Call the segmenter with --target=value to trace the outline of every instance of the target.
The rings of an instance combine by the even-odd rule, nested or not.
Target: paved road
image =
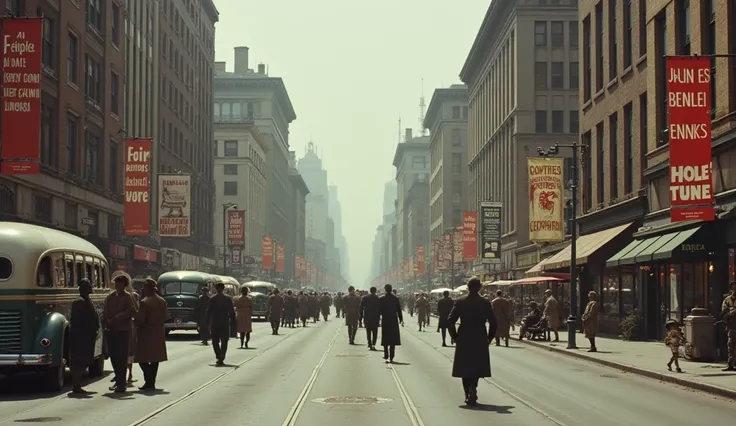
[[[306,329],[284,330],[282,336],[269,336],[266,324],[256,322],[251,351],[232,348],[227,362],[241,367],[214,368],[211,348],[201,346],[194,340],[177,339],[169,343],[170,362],[162,364],[159,385],[166,390],[154,395],[131,393],[121,397],[107,393],[108,378],[88,387],[100,393],[84,400],[69,398],[66,394],[33,400],[29,394],[0,394],[0,425],[17,424],[18,420],[43,420],[57,424],[127,426],[144,424],[148,426],[191,425],[199,424],[277,426],[365,426],[379,424],[418,426],[445,426],[452,422],[470,425],[626,425],[637,424],[660,425],[731,422],[736,403],[623,373],[593,364],[517,344],[509,348],[492,348],[494,379],[479,384],[480,408],[471,410],[463,407],[460,381],[449,376],[453,348],[441,348],[439,335],[432,331],[418,333],[413,320],[408,318],[395,366],[383,364],[381,352],[371,352],[365,347],[363,330],[359,329],[358,346],[348,346],[345,327],[338,321],[321,322]]]

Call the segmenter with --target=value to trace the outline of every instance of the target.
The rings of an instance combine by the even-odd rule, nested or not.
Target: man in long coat
[[[320,310],[324,320],[327,321],[329,317],[330,313],[330,307],[332,304],[331,298],[327,292],[324,292],[320,298],[319,304],[320,306]]]
[[[210,289],[205,286],[201,288],[201,294],[196,304],[194,313],[197,324],[199,335],[203,345],[208,345],[209,337],[207,310],[210,297]]]
[[[284,305],[284,300],[280,293],[279,289],[274,289],[268,300],[268,306],[269,318],[271,325],[273,335],[278,335],[278,332],[281,321],[281,317],[283,313]]]
[[[424,293],[420,293],[418,298],[416,299],[415,306],[418,318],[419,331],[422,331],[424,326],[429,324],[428,319],[430,315],[430,304],[426,297],[425,297]]]
[[[360,305],[360,317],[363,321],[366,330],[368,346],[370,350],[376,350],[375,346],[377,342],[378,329],[380,321],[380,312],[379,308],[380,300],[376,293],[377,291],[376,287],[370,287],[370,293],[362,297]]]
[[[82,377],[87,367],[94,362],[94,355],[97,336],[100,328],[99,317],[89,297],[92,292],[92,286],[90,280],[85,278],[80,281],[79,286],[79,298],[72,303],[70,318],[70,364],[72,376],[73,393],[84,394],[88,392],[82,388]]]
[[[393,292],[392,285],[387,284],[384,286],[385,294],[379,298],[379,309],[381,324],[381,343],[384,349],[384,361],[392,363],[395,356],[395,346],[400,346],[401,344],[399,325],[404,325],[401,305],[398,298]]]
[[[109,389],[118,393],[126,391],[126,375],[128,368],[128,360],[130,348],[130,338],[132,321],[136,314],[135,302],[132,297],[125,289],[133,282],[129,275],[123,272],[118,272],[114,279],[115,290],[106,297],[103,314],[107,331],[107,340],[108,350],[115,376],[114,385]]]
[[[298,302],[299,318],[302,324],[302,327],[306,327],[309,314],[309,299],[307,295],[302,291],[299,292]]]
[[[553,331],[555,336],[554,342],[559,342],[559,334],[558,330],[562,324],[562,314],[559,303],[549,288],[545,292],[546,300],[544,306],[543,314],[548,323],[548,329]],[[548,341],[550,336],[548,330]]]
[[[213,349],[216,354],[216,366],[223,366],[227,351],[229,341],[231,334],[231,328],[235,326],[236,318],[232,298],[224,293],[225,287],[223,283],[217,283],[215,287],[217,293],[209,299],[208,309],[207,310],[208,326],[213,345]]]
[[[509,347],[510,330],[513,320],[512,306],[509,300],[503,297],[503,292],[499,289],[496,293],[496,297],[491,302],[494,313],[496,317],[497,325],[495,336],[495,340],[496,346],[500,346],[500,341],[503,337],[506,347]]]
[[[144,298],[140,301],[139,308],[135,321],[137,328],[137,340],[135,360],[139,365],[144,375],[144,384],[139,389],[145,391],[155,390],[156,380],[160,362],[167,361],[166,331],[164,324],[169,316],[166,302],[156,291],[157,284],[155,280],[148,278],[145,282],[143,289]]]
[[[446,337],[448,325],[448,318],[454,304],[454,300],[450,296],[450,292],[446,290],[443,293],[443,297],[437,302],[438,324],[437,332],[441,332],[442,342],[442,346],[445,347],[447,346],[446,341]]]
[[[490,353],[488,347],[495,335],[497,324],[494,312],[491,304],[487,299],[480,296],[479,292],[482,286],[480,279],[472,276],[468,283],[468,295],[457,300],[448,318],[448,330],[456,345],[453,366],[452,376],[462,378],[466,405],[473,406],[477,404],[477,388],[480,377],[491,377]],[[460,325],[456,330],[456,323],[460,319]],[[486,331],[486,323],[490,324]]]
[[[351,285],[348,289],[348,294],[343,299],[343,308],[345,315],[346,324],[348,328],[349,344],[355,344],[355,338],[357,331],[360,314],[360,307],[361,299],[355,292],[355,288]]]

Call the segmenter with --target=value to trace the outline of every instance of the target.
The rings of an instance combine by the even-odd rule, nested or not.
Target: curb
[[[560,348],[533,341],[521,340],[520,342],[538,348],[599,364],[619,370],[624,372],[631,373],[665,382],[676,384],[684,387],[732,399],[736,399],[736,390],[693,381],[629,365],[585,355],[575,351],[564,348]]]

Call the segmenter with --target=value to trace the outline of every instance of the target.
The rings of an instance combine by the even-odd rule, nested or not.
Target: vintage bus
[[[195,312],[198,302],[199,297],[203,288],[212,289],[217,279],[213,276],[209,274],[195,271],[171,271],[160,275],[158,279],[158,285],[161,295],[167,303],[170,318],[166,321],[165,326],[167,334],[174,330],[197,330],[198,326]]]
[[[252,317],[266,319],[268,314],[268,300],[271,290],[272,290],[278,287],[270,282],[260,281],[250,281],[242,285],[247,286],[250,291],[250,295],[253,301],[253,310]]]
[[[223,283],[225,287],[224,294],[232,297],[236,297],[240,295],[240,289],[241,285],[236,279],[230,276],[217,275],[213,275],[217,283]],[[213,293],[214,295],[214,288]]]
[[[61,231],[34,225],[12,222],[0,222],[0,374],[7,375],[19,372],[37,371],[43,374],[46,386],[50,391],[63,389],[65,369],[69,362],[69,320],[72,302],[78,298],[78,283],[83,278],[89,278],[93,285],[92,301],[101,315],[105,297],[110,293],[109,270],[105,256],[91,243],[83,239]],[[100,329],[95,347],[95,362],[89,368],[90,376],[101,376],[104,369],[103,334]]]

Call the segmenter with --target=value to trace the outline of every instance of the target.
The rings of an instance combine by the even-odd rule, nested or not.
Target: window
[[[112,141],[110,143],[109,166],[109,183],[110,191],[116,194],[120,194],[120,167],[119,146],[116,142]]]
[[[101,146],[99,134],[89,129],[85,130],[85,141],[83,178],[93,184],[100,184],[101,182],[99,156]]]
[[[564,89],[564,62],[551,62],[551,89]]]
[[[590,16],[587,16],[583,21],[583,32],[584,30],[583,39],[584,42],[583,47],[583,61],[584,79],[583,92],[584,101],[590,101],[592,93],[592,67],[591,63],[592,59],[591,34],[591,27]]]
[[[451,169],[453,174],[460,174],[462,171],[462,155],[457,153],[453,153],[452,155],[451,164]]]
[[[234,196],[238,195],[238,189],[237,182],[231,182],[233,181],[229,182],[224,182],[224,195],[227,196]]]
[[[427,157],[425,156],[413,156],[412,159],[412,168],[415,169],[426,169],[427,167]]]
[[[552,113],[552,133],[564,133],[564,112],[560,110],[553,110]]]
[[[657,147],[668,143],[668,133],[665,131],[668,126],[668,116],[666,112],[667,108],[666,102],[667,98],[666,90],[667,84],[666,68],[667,42],[666,10],[655,16],[655,43],[657,51],[657,67],[656,71],[658,80],[657,95],[656,103],[660,106],[654,110],[657,116],[658,132],[662,137],[657,137]]]
[[[462,144],[462,140],[461,129],[457,128],[453,128],[451,131],[451,140],[452,146],[461,146]]]
[[[623,25],[624,35],[623,40],[624,44],[623,49],[623,67],[626,69],[632,66],[632,37],[633,31],[632,24],[633,20],[632,11],[632,0],[624,0],[624,12],[623,17],[624,21]]]
[[[569,113],[569,132],[575,134],[579,133],[579,111],[575,110],[571,110]]]
[[[120,6],[113,2],[111,9],[111,25],[112,41],[115,46],[120,46],[120,19],[121,13]]]
[[[13,272],[13,265],[12,261],[8,258],[4,257],[0,257],[0,280],[7,280],[12,276]]]
[[[78,82],[79,68],[78,70],[79,47],[79,40],[75,34],[69,33],[68,36],[67,68],[67,80],[72,83],[77,84]]]
[[[690,16],[690,4],[689,0],[678,0],[676,4],[676,12],[679,23],[679,31],[677,43],[679,45],[678,54],[683,55],[690,55],[691,48],[690,37],[691,39]],[[707,15],[706,18],[710,18]]]
[[[238,165],[234,164],[227,164],[225,165],[224,166],[224,175],[237,175],[238,173]]]
[[[579,89],[579,62],[569,62],[569,88],[575,90]]]
[[[237,157],[238,155],[238,142],[236,141],[231,140],[227,140],[225,141],[224,142],[224,156],[227,157]]]
[[[455,119],[460,119],[461,117],[461,108],[458,106],[453,106],[452,109],[452,118]]]
[[[581,141],[583,146],[586,148],[583,154],[583,162],[582,162],[584,178],[583,189],[583,213],[590,211],[592,208],[592,152],[591,146],[592,140],[592,136],[590,131],[589,131],[582,135]]]
[[[535,129],[536,133],[547,133],[547,110],[536,110],[535,113]]]
[[[462,107],[462,119],[468,120],[468,107]]]
[[[64,214],[65,218],[65,227],[69,229],[77,229],[78,223],[78,215],[77,204],[67,201],[66,200],[64,206],[65,210]]]
[[[56,114],[53,106],[48,104],[47,102],[42,101],[41,118],[41,128],[40,157],[41,163],[54,167],[58,164],[57,160],[56,149],[57,140],[56,135]]]
[[[604,73],[603,75],[604,59],[603,39],[604,39],[602,0],[595,7],[595,15],[596,25],[595,29],[596,33],[596,38],[595,42],[596,48],[596,92],[601,91],[603,88]]]
[[[100,63],[96,59],[89,55],[86,55],[85,92],[87,99],[98,105],[102,105],[102,93],[101,70]]]
[[[535,88],[538,90],[547,90],[547,62],[535,62]]]
[[[608,26],[609,62],[609,80],[613,80],[617,77],[618,69],[618,54],[617,31],[617,10],[618,0],[608,0],[608,22],[609,28]]]
[[[52,211],[52,202],[50,197],[43,195],[34,194],[32,198],[33,210],[35,220],[45,223],[51,223],[53,218]]]
[[[571,21],[568,23],[569,27],[569,41],[570,47],[575,48],[579,47],[579,29],[577,21]]]
[[[66,150],[67,157],[66,172],[75,175],[78,173],[77,166],[78,140],[78,122],[74,117],[67,120],[67,137]]]
[[[551,24],[551,43],[552,47],[564,47],[564,22],[558,21],[552,21]]]
[[[101,3],[100,5],[101,0],[87,0],[87,10],[86,16],[87,24],[97,31],[99,33],[103,32],[102,20]]]
[[[639,0],[639,52],[639,57],[644,56],[647,52],[647,29],[646,25],[647,21],[647,15],[646,0]]]
[[[605,160],[604,139],[604,122],[599,122],[596,127],[596,155],[597,163],[596,167],[598,176],[596,188],[597,188],[597,202],[599,205],[603,203],[604,199],[605,175],[604,158]]]
[[[56,49],[58,41],[56,21],[48,17],[43,17],[43,31],[42,54],[42,64],[48,71],[55,72],[56,70]]]
[[[119,114],[119,77],[117,73],[111,71],[110,88],[110,94],[111,112],[116,115]]]
[[[611,189],[611,198],[614,199],[618,198],[618,173],[619,169],[618,156],[618,114],[615,113],[609,116],[609,140],[610,162],[611,175],[610,179]]]
[[[547,22],[541,21],[534,21],[535,39],[535,46],[540,47],[547,47]]]
[[[626,163],[624,169],[624,194],[630,194],[633,189],[633,171],[634,163],[633,140],[633,107],[632,102],[624,106],[624,130],[623,134],[624,140],[624,154],[626,159]]]

